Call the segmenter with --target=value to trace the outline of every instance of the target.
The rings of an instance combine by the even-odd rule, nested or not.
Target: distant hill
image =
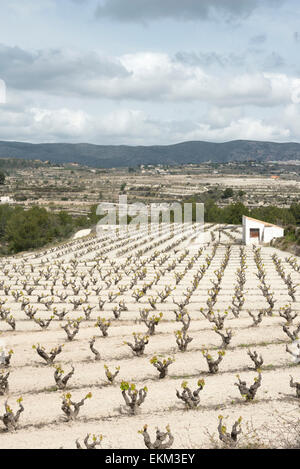
[[[174,165],[192,163],[199,163],[207,161],[220,162],[255,160],[259,161],[280,160],[284,161],[293,160],[300,160],[300,143],[280,143],[240,140],[222,143],[214,143],[199,141],[190,141],[172,145],[158,146],[93,145],[84,143],[76,144],[57,143],[35,144],[16,142],[0,141],[0,158],[18,158],[34,160],[49,161],[53,163],[68,163],[73,162],[88,166],[101,168],[122,167],[135,167],[141,164],[165,164]]]

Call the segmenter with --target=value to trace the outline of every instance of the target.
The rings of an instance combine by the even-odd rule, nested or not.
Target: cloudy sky
[[[249,139],[279,141],[300,141],[300,0],[0,0],[0,140],[13,140],[35,142],[85,142],[101,144],[168,144],[187,140],[226,141],[236,139]],[[4,83],[6,88],[6,98],[4,103]]]

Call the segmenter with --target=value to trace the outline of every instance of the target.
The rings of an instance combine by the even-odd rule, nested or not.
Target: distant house
[[[4,196],[0,197],[0,204],[9,204],[14,203],[14,200],[10,198],[12,197],[7,196]]]
[[[269,243],[272,239],[282,237],[284,236],[284,230],[282,227],[269,223],[249,217],[243,215],[243,244],[250,244]]]

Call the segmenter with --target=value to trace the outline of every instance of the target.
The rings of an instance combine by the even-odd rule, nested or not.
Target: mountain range
[[[96,145],[84,143],[75,144],[63,143],[49,143],[35,144],[20,142],[0,141],[0,158],[20,158],[28,160],[34,160],[49,161],[53,163],[77,163],[88,166],[98,168],[127,167],[135,167],[142,164],[153,164],[175,165],[192,163],[196,164],[209,161],[220,163],[225,162],[254,160],[262,162],[275,160],[279,161],[300,160],[300,143],[280,143],[244,140],[236,140],[223,143],[215,143],[200,141],[191,141],[168,145],[142,146],[110,145]]]

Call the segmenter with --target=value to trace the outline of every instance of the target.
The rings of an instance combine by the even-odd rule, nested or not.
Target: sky
[[[48,142],[143,145],[171,144],[191,140],[201,140],[217,142],[242,139],[283,142],[291,141],[300,142],[300,0],[0,0],[0,140],[23,141],[35,143]]]

